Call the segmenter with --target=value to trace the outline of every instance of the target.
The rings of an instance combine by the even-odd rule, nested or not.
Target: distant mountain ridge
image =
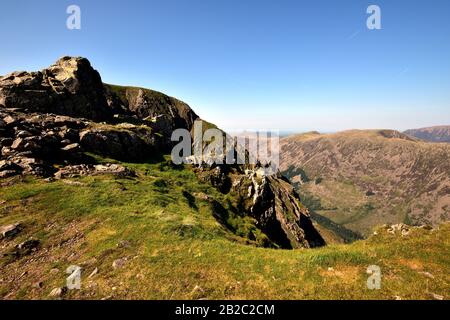
[[[374,226],[386,223],[436,224],[449,219],[450,209],[450,144],[424,142],[394,130],[352,130],[331,134],[306,133],[281,139],[281,170],[296,186],[304,203],[312,210],[353,231],[368,235]]]
[[[426,141],[435,142],[441,142],[450,143],[450,124],[445,126],[437,126],[415,129],[411,129],[404,131],[404,134]]]

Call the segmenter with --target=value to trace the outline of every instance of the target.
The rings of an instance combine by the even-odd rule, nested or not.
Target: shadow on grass
[[[194,196],[190,194],[190,193],[186,191],[182,191],[182,194],[187,201],[190,208],[194,209],[194,210],[198,211],[198,208],[195,202],[196,201]]]

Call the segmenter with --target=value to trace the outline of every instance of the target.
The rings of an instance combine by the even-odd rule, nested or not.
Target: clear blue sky
[[[200,116],[225,128],[248,129],[315,130],[330,131],[352,128],[389,128],[402,129],[450,123],[450,1],[446,0],[328,0],[289,1],[277,0],[239,0],[79,1],[14,0],[0,2],[0,75],[15,70],[40,70],[64,55],[86,56],[100,72],[104,82],[149,87],[179,98],[189,103]],[[71,4],[80,5],[82,13],[82,29],[71,31],[66,28],[66,7]],[[382,30],[369,31],[366,27],[366,10],[369,4],[379,5],[382,13]]]

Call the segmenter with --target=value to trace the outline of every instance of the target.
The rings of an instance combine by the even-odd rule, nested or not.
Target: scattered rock
[[[21,138],[16,138],[18,139],[14,140],[11,146],[12,149],[18,150],[23,149],[23,148],[25,144],[25,140]]]
[[[35,249],[40,245],[40,241],[35,239],[29,239],[17,245],[16,248],[19,250],[24,250],[26,251]]]
[[[82,176],[104,174],[111,174],[117,177],[122,177],[120,178],[129,177],[135,177],[136,173],[132,170],[125,167],[121,165],[115,164],[93,165],[75,165],[67,166],[62,168],[54,174],[55,179],[75,178]]]
[[[64,146],[68,146],[68,145],[72,144],[71,140],[67,139],[64,139],[60,141],[60,144]]]
[[[131,247],[131,243],[127,240],[120,240],[118,244],[117,243],[117,247],[122,248],[129,248]]]
[[[112,174],[116,176],[123,177],[135,177],[136,173],[132,170],[128,168],[121,165],[115,164],[106,164],[104,165],[95,165],[94,168],[96,174]]]
[[[17,132],[16,135],[17,137],[22,138],[31,137],[32,135],[31,133],[25,130],[21,130]]]
[[[49,297],[52,297],[59,298],[63,296],[67,293],[67,287],[58,287],[60,288],[55,288],[50,292]]]
[[[24,169],[12,161],[2,160],[0,160],[0,172],[5,171],[11,171],[20,172]]]
[[[127,259],[125,258],[119,258],[121,259],[117,259],[112,263],[112,267],[115,269],[119,269],[123,267],[126,263]]]
[[[98,268],[95,268],[88,277],[89,278],[91,278],[95,276],[98,272]]]
[[[51,274],[55,274],[59,273],[60,270],[57,268],[52,268],[50,271]]]
[[[79,144],[78,143],[74,143],[72,144],[67,145],[61,149],[64,151],[69,152],[80,152],[81,150],[81,148]]]
[[[431,273],[423,271],[419,271],[418,273],[423,275],[431,279],[434,279],[435,278],[434,275],[431,274]]]
[[[194,300],[195,299],[200,299],[205,297],[205,293],[204,289],[197,285],[196,285],[192,291],[191,294]]]
[[[429,293],[432,298],[436,300],[444,300],[444,296],[443,295],[439,295],[434,293]]]
[[[3,226],[0,227],[0,239],[13,237],[19,233],[22,229],[22,225],[19,223],[15,223],[17,224],[14,224]]]
[[[209,200],[210,197],[206,194],[201,192],[199,193],[194,193],[193,196],[202,200],[206,200],[205,201]]]
[[[20,172],[19,171],[7,170],[3,170],[5,171],[0,171],[0,178],[7,178],[20,174]]]
[[[16,123],[17,121],[16,119],[9,115],[7,116],[4,118],[3,117],[3,122],[7,125],[12,125]]]
[[[375,230],[374,235],[381,233],[385,233],[386,232],[393,235],[399,234],[403,237],[410,235],[412,231],[417,230],[432,230],[434,229],[430,226],[426,225],[418,226],[411,226],[401,223],[399,224],[389,225],[385,224],[379,227]]]
[[[14,259],[17,259],[22,257],[28,255],[37,250],[40,244],[40,242],[41,241],[30,238],[30,239],[23,242],[17,245],[10,249],[5,253],[4,252],[4,256],[8,256]]]
[[[410,231],[410,227],[405,224],[401,223],[400,224],[396,224],[394,225],[388,226],[386,231],[389,233],[394,235],[395,234],[398,232],[400,232],[402,236],[404,236],[408,235]]]

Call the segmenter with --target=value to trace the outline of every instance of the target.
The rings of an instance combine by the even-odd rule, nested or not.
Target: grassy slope
[[[119,98],[123,101],[127,101],[127,92],[128,90],[128,94],[135,94],[137,95],[138,90],[143,90],[144,92],[150,96],[154,97],[156,99],[163,100],[167,98],[168,98],[168,96],[160,92],[153,90],[144,88],[129,86],[123,86],[108,84],[105,83],[104,86],[111,90],[113,92],[118,95]]]
[[[83,267],[82,290],[69,291],[65,298],[99,299],[105,297],[135,299],[219,299],[365,299],[380,298],[393,299],[395,295],[407,299],[430,299],[429,292],[447,296],[449,289],[449,253],[450,225],[445,225],[435,232],[421,230],[407,237],[384,235],[346,245],[332,245],[325,248],[293,251],[259,248],[245,244],[245,240],[228,231],[212,216],[209,202],[198,197],[194,199],[182,195],[184,190],[191,194],[206,193],[225,206],[230,200],[207,185],[201,184],[190,170],[180,170],[162,164],[132,165],[139,173],[138,179],[117,179],[107,176],[87,177],[49,183],[31,177],[0,189],[0,225],[22,221],[26,229],[13,240],[0,240],[0,253],[5,253],[14,245],[32,236],[42,241],[41,248],[33,254],[7,264],[9,257],[0,258],[0,298],[46,298],[53,288],[65,285],[65,269],[74,263]],[[373,291],[366,289],[366,268],[373,264],[379,265],[383,273],[382,289]],[[112,269],[112,261],[125,257],[129,258],[123,269]],[[434,275],[434,279],[429,279],[418,271],[427,271]],[[96,267],[99,274],[87,278]],[[32,287],[39,280],[43,283],[41,288]],[[243,225],[241,221],[235,223],[236,229]],[[123,240],[129,243],[118,247]]]

